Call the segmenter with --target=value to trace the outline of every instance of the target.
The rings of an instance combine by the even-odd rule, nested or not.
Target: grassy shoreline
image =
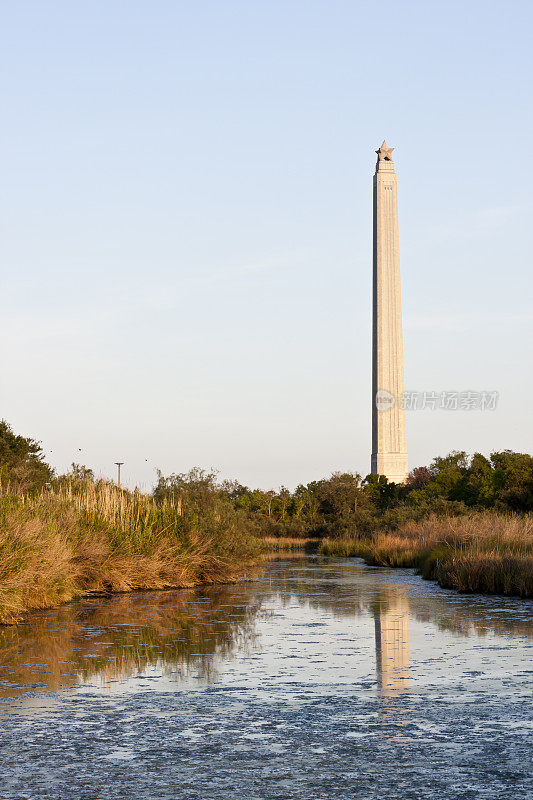
[[[533,517],[483,511],[454,517],[429,516],[417,522],[411,521],[393,531],[383,531],[352,538],[270,536],[253,529],[249,516],[215,493],[204,496],[193,483],[184,502],[185,495],[155,500],[153,496],[120,489],[110,482],[87,479],[62,479],[35,496],[0,491],[0,624],[14,624],[31,611],[52,607],[77,598],[104,593],[185,588],[201,584],[230,583],[243,576],[247,567],[276,554],[314,552],[324,555],[361,556],[368,564],[392,567],[414,567],[424,577],[461,592],[480,592],[533,597]]]
[[[330,477],[299,485],[292,491],[281,485],[278,490],[253,489],[233,480],[219,480],[216,471],[194,468],[185,473],[165,475],[157,470],[157,482],[150,493],[121,489],[111,481],[96,478],[91,468],[73,462],[70,472],[59,476],[47,462],[39,441],[16,434],[5,420],[0,420],[0,623],[17,621],[26,611],[47,607],[87,594],[144,589],[182,588],[203,583],[232,582],[248,564],[289,552],[296,556],[310,552],[361,556],[370,564],[413,567],[442,586],[459,590],[533,596],[533,456],[506,450],[485,455],[458,451],[433,459],[429,466],[414,468],[404,485],[389,484],[384,476],[334,472]]]
[[[270,553],[303,551],[310,552],[316,552],[319,546],[321,539],[314,537],[263,536],[259,539],[262,552]]]
[[[381,532],[369,537],[322,540],[318,550],[320,554],[363,558],[368,565],[415,568],[425,579],[437,581],[441,587],[464,592],[511,595],[527,598],[533,597],[533,520],[530,516],[508,515],[491,512],[480,512],[469,515],[445,518],[429,517],[418,522],[410,522],[392,532]]]
[[[227,583],[235,580],[259,555],[258,543],[232,509],[220,504],[200,513],[193,507],[188,515],[171,502],[156,503],[146,494],[125,492],[108,482],[79,481],[63,483],[34,497],[6,493],[0,499],[0,624],[14,624],[30,611],[47,608],[87,595],[146,589],[184,588],[206,583]]]

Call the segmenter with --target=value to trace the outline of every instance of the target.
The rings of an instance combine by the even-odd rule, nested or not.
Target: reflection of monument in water
[[[376,665],[379,691],[384,696],[392,696],[403,693],[409,687],[410,629],[410,612],[407,597],[399,596],[381,603],[374,615],[375,623]]]

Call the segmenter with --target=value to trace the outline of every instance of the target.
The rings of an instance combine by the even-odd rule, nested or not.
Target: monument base
[[[402,484],[406,482],[408,475],[408,458],[406,453],[379,453],[371,455],[371,473],[384,476],[392,483]]]

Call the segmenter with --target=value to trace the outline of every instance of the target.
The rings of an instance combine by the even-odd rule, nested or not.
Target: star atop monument
[[[382,144],[379,149],[375,151],[378,155],[378,160],[392,160],[391,154],[395,148],[389,148],[385,140],[384,140]]]

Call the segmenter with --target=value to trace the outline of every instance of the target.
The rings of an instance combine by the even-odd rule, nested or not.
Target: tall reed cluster
[[[529,516],[498,514],[490,511],[455,517],[440,518],[431,516],[418,522],[409,522],[394,532],[381,532],[367,538],[355,539],[324,540],[318,549],[323,555],[360,556],[369,564],[396,567],[416,567],[425,578],[437,580],[442,587],[455,589],[462,592],[482,592],[533,597],[533,518]]]
[[[37,495],[5,493],[0,496],[0,623],[15,622],[25,611],[48,607],[89,593],[192,586],[202,582],[225,582],[233,579],[242,567],[257,555],[257,543],[249,533],[246,521],[232,506],[215,496],[202,514],[170,499],[157,502],[149,495],[119,489],[115,484],[103,481],[62,479]]]
[[[261,549],[269,553],[296,551],[303,551],[312,552],[316,551],[320,541],[318,538],[313,538],[309,537],[305,538],[276,536],[262,536],[259,540]]]

